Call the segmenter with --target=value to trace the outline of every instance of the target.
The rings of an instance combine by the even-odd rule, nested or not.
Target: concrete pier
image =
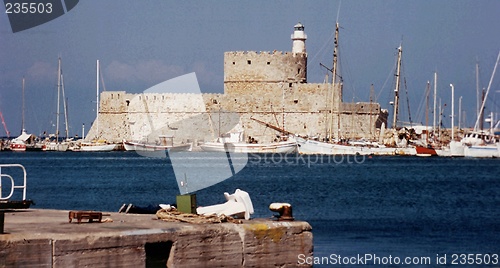
[[[298,254],[304,254],[307,258],[313,255],[313,238],[310,224],[300,221],[282,222],[263,219],[252,219],[241,223],[197,224],[160,221],[155,215],[111,213],[104,212],[101,223],[96,222],[88,223],[83,219],[81,224],[74,221],[70,224],[68,219],[69,211],[61,210],[30,209],[5,212],[4,234],[0,234],[0,267],[140,267],[305,267],[298,264]]]

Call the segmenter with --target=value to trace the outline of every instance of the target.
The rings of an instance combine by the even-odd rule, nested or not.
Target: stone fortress
[[[100,104],[99,115],[87,135],[86,140],[105,139],[110,142],[120,142],[124,140],[142,140],[151,143],[158,142],[158,136],[172,137],[175,144],[189,142],[201,143],[214,140],[219,136],[229,132],[241,131],[244,142],[252,138],[259,143],[274,141],[280,133],[252,119],[256,119],[298,135],[323,139],[330,137],[337,139],[378,139],[381,125],[387,121],[387,111],[381,109],[379,104],[367,102],[349,103],[342,102],[342,85],[338,83],[307,83],[307,55],[305,42],[307,37],[302,24],[298,23],[294,28],[292,36],[292,52],[275,51],[271,52],[225,52],[224,57],[224,93],[149,93],[131,94],[124,91],[108,91],[100,93]],[[182,88],[175,91],[183,92]]]

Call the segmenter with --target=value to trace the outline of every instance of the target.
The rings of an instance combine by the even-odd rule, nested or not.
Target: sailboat
[[[152,143],[138,142],[123,140],[124,149],[127,151],[165,151],[169,152],[170,151],[174,152],[183,151],[192,151],[192,143],[173,145],[173,136],[160,135],[159,138],[158,143],[150,144]]]
[[[99,132],[99,71],[100,73],[99,66],[99,60],[97,60],[96,83],[96,118],[95,122],[96,126],[96,138],[91,141],[82,141],[78,150],[86,152],[103,152],[110,151],[114,150],[117,146],[117,144],[109,143],[106,141],[98,138]]]
[[[26,141],[28,137],[26,137],[24,127],[24,91],[25,81],[23,77],[22,84],[22,93],[23,97],[22,110],[22,132],[20,136],[10,141],[9,142],[9,146],[8,148],[12,151],[18,152],[22,151],[26,151],[26,145],[25,141]],[[3,120],[3,116],[1,117],[5,127],[5,123]],[[7,135],[9,135],[9,133],[7,130]]]
[[[381,142],[371,141],[342,141],[339,132],[336,142],[334,139],[333,127],[334,101],[333,91],[342,84],[336,83],[337,75],[337,54],[338,46],[339,24],[337,21],[336,26],[334,45],[332,76],[332,95],[329,101],[330,111],[330,123],[328,127],[328,134],[323,141],[306,138],[298,136],[294,136],[298,144],[298,150],[300,154],[315,154],[338,155],[414,155],[416,150],[412,147],[396,146],[397,147],[387,146]],[[399,93],[399,82],[402,51],[401,45],[398,49],[398,65],[396,77],[397,79],[395,93],[395,102],[394,122],[397,121],[397,104],[399,100],[398,91]],[[340,125],[340,106],[337,104],[337,114],[339,117],[337,121]],[[384,134],[384,126],[381,130],[381,141]],[[341,129],[339,124],[336,129]],[[396,123],[392,124],[395,129]]]
[[[425,131],[425,141],[420,140],[419,139],[418,144],[413,145],[415,146],[416,154],[418,156],[422,156],[426,157],[431,156],[437,156],[437,152],[436,151],[429,142],[429,137],[430,133],[428,125],[428,107],[430,88],[430,83],[428,80],[426,90],[426,124],[424,128],[421,132],[423,134],[424,129]]]
[[[496,63],[493,70],[485,96],[482,102],[474,128],[474,131],[465,135],[461,142],[463,148],[463,152],[465,157],[476,157],[485,158],[500,157],[500,136],[496,134],[494,130],[495,120],[492,113],[489,119],[490,125],[489,131],[479,130],[479,124],[482,119],[482,115],[484,110],[485,103],[487,99],[496,71],[498,65],[500,60],[500,52],[499,52]]]
[[[19,152],[23,152],[29,150],[41,150],[43,145],[36,143],[37,140],[35,136],[26,132],[25,127],[25,97],[24,99],[25,93],[25,79],[23,76],[22,83],[22,126],[21,135],[17,137],[10,141],[8,148],[12,151]],[[10,134],[7,129],[2,115],[2,121],[6,130],[8,136]]]
[[[244,140],[244,131],[239,124],[227,133],[218,136],[216,140],[211,142],[206,142],[200,145],[200,147],[203,151],[210,152],[224,152],[247,153],[292,153],[296,151],[297,147],[297,143],[295,139],[289,135],[290,133],[284,130],[254,118],[250,118],[253,120],[266,126],[278,131],[283,134],[278,136],[278,140],[274,142],[259,143],[255,138],[249,137],[247,141]]]
[[[61,91],[62,95],[64,104],[65,115],[66,135],[66,139],[68,136],[68,124],[66,106],[65,98],[65,94],[62,75],[61,60],[61,56],[58,59],[58,70],[57,93],[57,99],[56,122],[56,127],[55,140],[46,142],[43,150],[48,151],[67,151],[70,144],[66,141],[59,141],[59,135],[60,107]]]

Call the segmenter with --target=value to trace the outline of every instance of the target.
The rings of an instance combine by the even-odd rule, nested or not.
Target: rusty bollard
[[[294,219],[292,213],[292,206],[288,203],[271,203],[269,207],[270,210],[274,212],[278,212],[279,214],[280,215],[276,216],[278,219],[278,221],[293,221]]]

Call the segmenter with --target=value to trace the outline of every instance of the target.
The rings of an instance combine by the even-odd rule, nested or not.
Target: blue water
[[[387,264],[378,266],[392,266],[387,263],[388,258],[429,257],[430,263],[415,265],[393,265],[397,267],[433,267],[437,265],[436,258],[446,256],[446,265],[467,267],[471,265],[460,265],[460,254],[472,254],[485,262],[487,253],[492,265],[497,254],[497,264],[488,267],[500,266],[500,159],[488,159],[394,157],[320,158],[289,155],[285,158],[274,155],[251,155],[244,169],[231,178],[213,186],[196,192],[198,205],[208,205],[225,202],[223,194],[239,188],[249,193],[254,205],[256,218],[270,218],[274,214],[267,208],[271,202],[287,202],[293,205],[293,216],[298,220],[308,221],[313,228],[314,242],[314,254],[317,268],[338,263],[338,255],[342,258],[368,254]],[[35,201],[33,208],[81,210],[117,211],[122,203],[131,203],[140,206],[163,203],[175,203],[175,197],[179,192],[169,159],[145,158],[133,152],[88,153],[34,152],[17,153],[0,151],[0,163],[18,163],[25,166],[28,174],[28,198]],[[451,265],[453,258],[459,264]]]

